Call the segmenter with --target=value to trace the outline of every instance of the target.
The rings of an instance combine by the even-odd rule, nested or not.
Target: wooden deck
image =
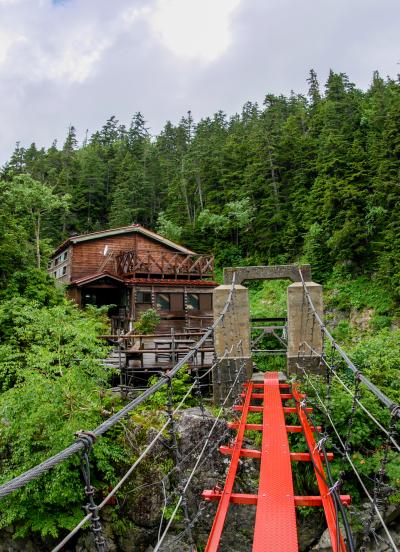
[[[132,334],[123,336],[100,336],[116,345],[115,351],[123,351],[123,363],[121,364],[120,385],[129,389],[145,387],[150,377],[161,372],[167,372],[193,348],[204,333],[198,331],[180,333],[141,335]],[[190,373],[198,371],[202,374],[212,366],[214,359],[214,348],[212,339],[207,339],[203,345],[188,362],[188,369]],[[211,380],[211,373],[209,378],[205,378],[204,384],[208,385]]]

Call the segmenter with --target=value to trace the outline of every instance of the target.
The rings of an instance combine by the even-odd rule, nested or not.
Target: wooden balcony
[[[196,279],[214,279],[214,257],[206,255],[186,255],[181,253],[147,252],[125,251],[116,256],[117,273],[122,276],[135,278],[146,277],[150,278],[155,277],[169,279],[181,279],[185,280]]]

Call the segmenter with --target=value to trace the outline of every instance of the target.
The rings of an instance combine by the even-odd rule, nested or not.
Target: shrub
[[[160,322],[160,317],[154,309],[149,309],[143,313],[138,321],[134,323],[134,328],[137,334],[153,334],[157,327]]]

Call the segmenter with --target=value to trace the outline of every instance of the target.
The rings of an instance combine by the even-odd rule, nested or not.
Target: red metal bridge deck
[[[263,383],[246,382],[243,404],[234,408],[242,413],[239,423],[232,423],[228,426],[238,431],[233,446],[220,447],[220,451],[231,456],[231,460],[223,490],[205,490],[202,495],[205,500],[218,500],[217,510],[205,552],[214,552],[218,550],[230,504],[256,504],[256,513],[252,552],[298,552],[298,543],[295,507],[300,506],[308,506],[323,507],[334,552],[345,552],[346,548],[341,533],[337,543],[337,521],[333,498],[327,485],[321,455],[314,438],[313,431],[321,428],[313,428],[309,423],[307,415],[312,409],[303,407],[301,402],[304,397],[295,385],[291,390],[289,384],[280,384],[277,372],[266,372]],[[260,459],[259,487],[257,495],[234,493],[234,484],[240,456]],[[319,490],[321,496],[294,496],[291,461],[312,461]],[[306,440],[309,452],[290,452],[287,434],[290,432],[302,432]],[[262,443],[261,450],[256,450],[243,448],[245,430],[262,430]],[[248,424],[247,417],[249,412],[262,412],[263,418],[262,424]],[[296,413],[300,422],[299,426],[286,425],[285,415],[289,413]],[[282,401],[294,399],[296,407],[284,407]],[[342,503],[349,504],[351,498],[345,494],[340,496]],[[251,406],[251,400],[264,401],[262,406]],[[332,459],[334,455],[328,454],[328,460]],[[257,389],[263,392],[253,392]]]

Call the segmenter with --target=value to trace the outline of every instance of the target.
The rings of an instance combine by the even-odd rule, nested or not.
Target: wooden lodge
[[[214,281],[214,260],[212,256],[200,255],[137,224],[129,226],[74,236],[69,238],[56,249],[51,260],[48,271],[57,281],[67,286],[69,296],[82,307],[90,304],[98,306],[111,305],[109,312],[112,322],[112,333],[125,333],[132,329],[133,322],[139,319],[141,314],[151,307],[157,311],[161,319],[157,332],[174,330],[179,332],[189,328],[196,331],[210,324],[212,316],[212,290],[217,285]]]

